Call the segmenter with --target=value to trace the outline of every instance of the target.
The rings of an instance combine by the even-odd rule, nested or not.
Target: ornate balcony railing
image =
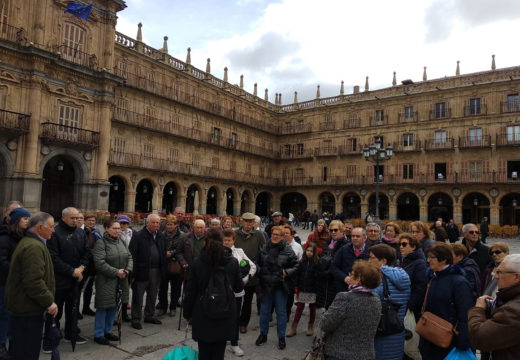
[[[361,125],[360,119],[358,117],[354,117],[356,118],[345,119],[343,123],[343,127],[344,129],[359,128]]]
[[[481,148],[490,147],[491,145],[491,139],[490,135],[483,135],[481,136],[473,136],[459,137],[459,148],[463,149],[468,148]]]
[[[396,142],[393,143],[393,151],[396,152],[416,152],[421,151],[421,141],[419,140],[414,140],[413,144],[411,145],[406,145],[405,146],[404,141]]]
[[[418,120],[418,111],[415,111],[410,114],[406,114],[405,112],[399,112],[398,115],[398,122],[400,123],[404,123],[417,122]]]
[[[433,107],[431,108],[429,112],[429,119],[432,120],[437,120],[450,119],[451,117],[451,108],[449,107],[445,108],[444,111],[438,111]]]
[[[333,121],[327,121],[320,123],[319,130],[322,131],[328,131],[335,130],[335,122]]]
[[[296,134],[310,132],[312,129],[310,122],[305,124],[300,124],[288,126],[287,125],[283,125],[279,127],[279,133],[282,135],[292,134]]]
[[[13,136],[19,136],[29,132],[29,127],[30,115],[14,112],[2,109],[0,109],[0,130],[3,134],[7,134]]]
[[[520,146],[520,133],[512,132],[514,133],[505,133],[497,134],[496,137],[496,146]]]
[[[312,149],[308,149],[308,148],[300,150],[292,148],[291,149],[290,151],[282,147],[280,150],[280,158],[285,160],[292,159],[301,159],[308,158],[312,157],[313,153]]]
[[[14,42],[19,43],[23,42],[25,39],[25,30],[22,28],[18,28],[10,25],[4,22],[0,22],[0,39],[3,39]]]
[[[362,154],[362,146],[358,144],[356,147],[355,147],[351,145],[344,145],[338,146],[338,155],[343,156],[347,156],[351,155],[356,156],[361,156]]]
[[[317,156],[337,156],[338,154],[338,147],[336,146],[326,146],[324,147],[316,147],[314,150],[314,155]]]
[[[379,126],[388,125],[389,119],[388,114],[384,114],[383,116],[378,118],[374,116],[370,116],[369,119],[370,126]]]
[[[520,102],[518,101],[501,101],[500,103],[500,107],[501,113],[513,113],[520,112]]]
[[[61,125],[57,123],[46,122],[41,124],[41,138],[44,143],[53,144],[66,145],[81,148],[85,148],[89,149],[96,148],[99,144],[99,132],[79,128],[70,126]]]
[[[454,139],[452,138],[446,138],[445,141],[438,139],[434,139],[426,140],[425,145],[425,150],[454,150]]]
[[[91,68],[95,68],[97,65],[97,58],[95,54],[89,54],[78,49],[70,46],[64,45],[60,45],[58,50],[62,58],[66,60],[77,64],[83,66]]]

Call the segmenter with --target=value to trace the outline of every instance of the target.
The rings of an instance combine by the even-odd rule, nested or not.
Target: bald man
[[[195,259],[200,256],[201,252],[205,245],[205,237],[206,227],[204,222],[201,218],[194,221],[191,232],[183,235],[177,246],[176,255],[179,262],[183,268],[189,271],[189,268]]]

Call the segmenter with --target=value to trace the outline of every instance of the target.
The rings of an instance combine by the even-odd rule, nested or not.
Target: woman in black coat
[[[469,283],[464,276],[462,269],[457,266],[452,266],[453,262],[453,253],[450,245],[443,243],[436,243],[427,249],[427,260],[431,268],[430,283],[426,297],[425,310],[430,312],[453,324],[456,328],[458,332],[453,338],[452,344],[446,348],[442,348],[430,342],[426,338],[420,337],[419,349],[423,360],[441,360],[445,358],[451,350],[455,347],[459,350],[466,351],[470,346],[468,330],[468,320],[467,315],[468,311],[474,304],[472,294]]]
[[[192,266],[187,284],[184,301],[184,318],[192,321],[192,338],[198,342],[199,359],[204,360],[208,359],[223,360],[227,340],[233,340],[237,320],[237,310],[233,309],[226,318],[211,318],[203,309],[202,299],[211,277],[217,268],[223,267],[233,292],[237,293],[243,291],[243,284],[241,279],[238,261],[232,255],[230,249],[224,247],[222,243],[223,238],[220,230],[210,229],[206,235],[206,245],[200,257],[195,260]],[[237,306],[233,295],[232,295],[232,305]]]

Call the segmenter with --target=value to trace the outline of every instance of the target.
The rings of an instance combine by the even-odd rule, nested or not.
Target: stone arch
[[[307,200],[306,196],[299,192],[289,192],[282,195],[280,202],[280,210],[283,214],[283,216],[288,217],[289,212],[294,214],[305,211],[307,208]]]
[[[342,198],[342,209],[343,213],[347,219],[361,218],[361,198],[357,193],[353,192],[347,192]]]
[[[273,194],[267,191],[261,191],[257,196],[255,200],[255,214],[256,214],[260,216],[268,216],[269,214],[269,210],[272,206],[272,204]]]
[[[501,225],[520,225],[520,192],[509,192],[504,194],[501,198],[499,202],[499,216]]]
[[[62,155],[69,158],[73,160],[72,163],[74,170],[76,178],[75,179],[75,183],[87,183],[90,178],[90,170],[86,161],[80,153],[74,150],[70,149],[62,149],[56,149],[52,151],[47,155],[43,158],[40,164],[40,175],[43,179],[43,175],[44,169],[48,162],[55,157],[59,155]]]
[[[453,198],[448,194],[444,192],[437,192],[430,195],[427,201],[428,207],[428,221],[434,221],[438,218],[442,218],[444,222],[449,222],[449,220],[453,218]]]
[[[379,213],[379,218],[382,219],[388,219],[389,215],[389,199],[386,193],[380,192],[379,193],[379,207],[378,205]],[[368,197],[369,211],[370,212],[374,215],[376,215],[376,193],[374,192]]]
[[[318,197],[319,201],[320,212],[322,213],[326,212],[330,214],[335,214],[335,204],[336,200],[335,195],[328,191],[324,191],[320,193]]]
[[[14,171],[15,165],[14,159],[12,157],[10,152],[4,144],[0,144],[0,159],[2,159],[2,163],[3,165],[0,169],[0,178],[5,178],[10,177],[12,176]]]
[[[250,212],[252,207],[251,204],[253,200],[253,196],[250,190],[247,189],[242,192],[241,197],[240,210],[240,214],[242,214],[245,212]]]
[[[462,199],[462,223],[474,223],[476,224],[481,222],[484,216],[490,218],[490,202],[489,198],[485,195],[479,192],[468,192]]]
[[[124,211],[125,207],[124,207],[126,192],[128,191],[128,187],[127,182],[123,176],[117,174],[109,177],[110,186],[108,208],[109,212],[113,213],[117,213],[121,211]]]
[[[420,201],[418,197],[414,193],[410,192],[404,192],[399,195],[396,200],[397,208],[397,220],[420,220]]]
[[[192,213],[195,211],[200,212],[202,201],[201,196],[205,196],[202,191],[202,186],[197,183],[191,183],[186,190],[186,204],[185,208],[186,213]],[[197,200],[197,203],[194,201]]]

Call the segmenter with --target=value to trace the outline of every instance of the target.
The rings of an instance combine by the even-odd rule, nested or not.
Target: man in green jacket
[[[51,236],[54,231],[54,221],[51,215],[42,212],[37,214],[30,219],[27,232],[18,244],[13,254],[6,284],[6,305],[12,315],[12,332],[9,352],[16,359],[30,360],[39,358],[41,345],[45,311],[52,316],[56,316],[58,309],[54,301],[55,287],[55,280],[52,260],[45,243]]]

